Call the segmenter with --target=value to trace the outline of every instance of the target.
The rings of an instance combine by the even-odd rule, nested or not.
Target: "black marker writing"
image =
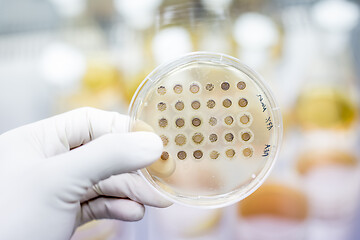
[[[260,102],[263,110],[263,112],[267,110],[266,104],[262,101],[264,100],[261,94],[255,96],[259,97]]]
[[[271,118],[272,117],[268,117],[266,120],[266,125],[268,130],[271,130],[273,126],[273,124]]]
[[[272,145],[266,144],[265,145],[264,152],[262,156],[264,157],[268,156],[270,151],[270,146]]]

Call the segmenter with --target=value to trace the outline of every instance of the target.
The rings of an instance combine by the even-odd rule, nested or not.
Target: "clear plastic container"
[[[160,159],[150,166],[138,172],[156,189],[171,201],[191,206],[212,208],[226,206],[243,199],[258,188],[269,174],[277,156],[282,136],[282,122],[279,108],[270,90],[259,75],[233,57],[223,54],[204,52],[194,52],[162,65],[149,74],[139,87],[132,100],[129,111],[130,118],[129,131],[149,130],[154,132],[162,138],[164,145],[164,151]]]

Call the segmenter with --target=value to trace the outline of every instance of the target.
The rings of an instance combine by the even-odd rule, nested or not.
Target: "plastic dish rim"
[[[215,201],[218,203],[208,204],[194,204],[194,201],[200,197],[189,198],[191,197],[181,197],[177,195],[171,194],[162,189],[152,178],[149,172],[144,168],[137,171],[139,175],[143,178],[148,185],[165,198],[174,203],[190,207],[209,209],[218,208],[228,206],[244,199],[258,189],[268,177],[278,157],[282,141],[283,129],[282,119],[279,106],[268,85],[261,76],[255,71],[235,58],[226,54],[220,53],[202,51],[200,52],[192,52],[170,60],[156,67],[142,82],[137,89],[130,103],[128,113],[130,117],[128,128],[128,131],[131,132],[132,124],[135,119],[135,114],[140,104],[135,105],[139,100],[138,95],[143,91],[150,87],[166,74],[171,72],[178,67],[186,65],[196,61],[200,61],[209,62],[231,66],[239,70],[245,74],[261,88],[270,104],[273,117],[274,117],[274,128],[277,132],[276,140],[275,151],[271,151],[272,159],[268,160],[260,172],[253,181],[252,183],[247,186],[245,190],[238,189],[215,197],[209,197],[201,196],[200,198],[206,200],[219,200],[220,198],[224,201]],[[146,177],[142,171],[145,171],[151,180]]]

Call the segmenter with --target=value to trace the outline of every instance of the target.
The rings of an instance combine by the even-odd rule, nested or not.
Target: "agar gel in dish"
[[[164,147],[162,157],[155,163],[140,172],[151,185],[171,200],[187,205],[211,208],[225,206],[240,200],[247,196],[259,187],[271,170],[278,152],[282,134],[282,123],[279,109],[269,89],[259,75],[232,57],[222,54],[202,52],[196,52],[184,56],[157,68],[146,78],[134,96],[129,112],[131,117],[130,126],[130,132],[134,129],[139,120],[147,124],[163,139]]]

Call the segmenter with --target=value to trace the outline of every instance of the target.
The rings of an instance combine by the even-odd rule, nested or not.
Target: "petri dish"
[[[129,132],[144,129],[139,126],[146,124],[147,128],[160,136],[163,141],[164,147],[161,157],[154,163],[146,168],[139,170],[139,174],[143,176],[147,182],[164,196],[174,202],[189,206],[208,208],[223,207],[241,200],[249,195],[261,185],[269,174],[274,164],[282,138],[282,123],[280,110],[269,88],[259,75],[237,59],[224,54],[205,52],[194,52],[161,65],[148,75],[136,91],[129,108],[130,121],[129,126]]]

